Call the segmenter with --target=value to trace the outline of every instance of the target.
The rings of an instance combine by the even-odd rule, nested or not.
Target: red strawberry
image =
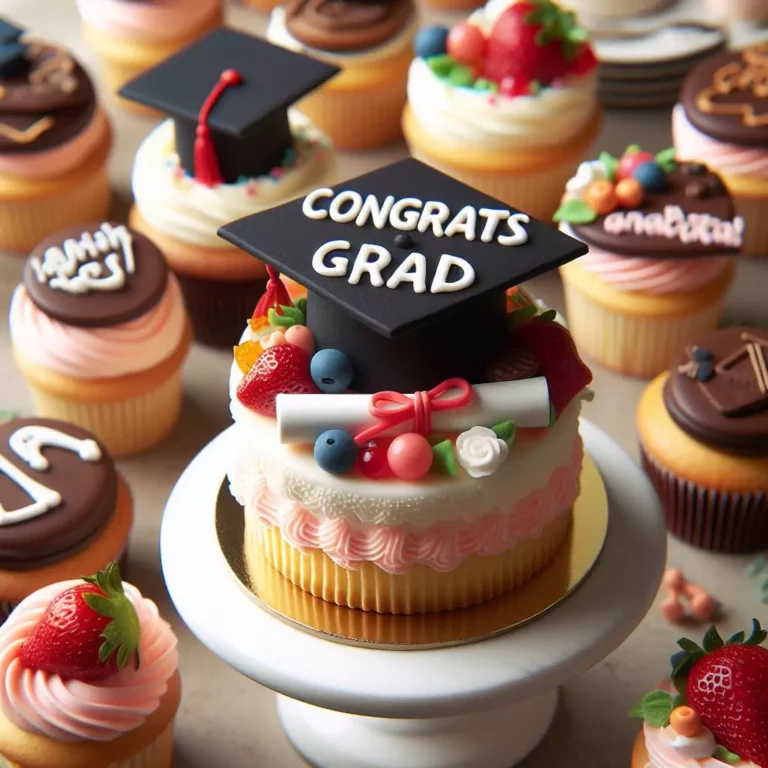
[[[550,401],[556,414],[560,415],[565,408],[592,380],[592,373],[580,358],[572,338],[568,330],[558,323],[545,319],[533,319],[514,328],[510,340],[510,347],[524,350],[531,353],[539,365],[539,374],[546,378],[549,389]]]
[[[500,83],[506,77],[511,77],[520,82],[536,81],[545,85],[566,74],[577,55],[580,46],[587,38],[586,32],[578,25],[574,14],[563,10],[551,0],[525,0],[509,7],[499,16],[488,38],[483,73],[486,78]]]
[[[258,357],[248,373],[239,384],[236,393],[238,400],[248,408],[263,415],[275,417],[276,412],[276,396],[281,393],[300,394],[310,394],[319,392],[310,375],[310,359],[306,352],[296,346],[286,344],[268,348]]]
[[[117,562],[112,564],[92,577],[84,577],[84,582],[60,593],[51,603],[21,647],[20,660],[25,667],[57,674],[63,679],[74,679],[86,682],[98,681],[115,674],[133,658],[138,669],[140,630],[139,620],[131,601],[125,596]]]
[[[593,49],[589,43],[583,43],[579,48],[575,57],[568,66],[568,74],[579,76],[583,76],[588,74],[594,70],[598,65],[598,61]]]

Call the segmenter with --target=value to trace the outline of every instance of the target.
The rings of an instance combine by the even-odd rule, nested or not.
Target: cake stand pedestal
[[[280,720],[294,747],[313,765],[322,768],[510,768],[520,762],[544,737],[555,715],[558,687],[603,660],[638,626],[654,599],[665,565],[666,533],[657,498],[641,470],[606,434],[585,420],[580,427],[587,448],[604,479],[609,505],[609,526],[603,550],[591,573],[575,591],[546,614],[513,631],[472,644],[440,649],[403,651],[353,646],[327,640],[285,623],[259,606],[234,578],[219,547],[215,525],[215,504],[225,471],[230,443],[229,430],[214,439],[185,470],[169,499],[162,524],[160,545],[164,576],[174,604],[191,631],[217,656],[246,676],[277,692]]]

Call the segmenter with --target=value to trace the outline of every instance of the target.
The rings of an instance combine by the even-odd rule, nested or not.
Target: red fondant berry
[[[619,181],[626,178],[631,178],[635,168],[645,163],[654,161],[655,157],[652,153],[645,151],[638,151],[626,153],[621,157],[616,171],[615,180]]]
[[[432,464],[433,458],[432,448],[426,438],[416,433],[406,433],[395,438],[390,445],[387,454],[389,466],[392,472],[399,478],[409,481],[416,480],[424,476],[429,470]]]
[[[482,60],[486,45],[486,39],[482,31],[476,26],[468,22],[462,22],[452,27],[447,37],[447,53],[459,63],[469,65],[474,64]]]
[[[378,438],[368,442],[360,448],[357,459],[357,467],[361,474],[370,479],[381,479],[391,474],[387,456],[390,441]]]

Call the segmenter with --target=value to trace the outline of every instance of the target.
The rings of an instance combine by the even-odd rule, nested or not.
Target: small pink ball
[[[263,349],[268,349],[274,346],[278,346],[286,344],[286,339],[284,333],[277,331],[275,331],[262,337],[259,341],[260,344]]]
[[[433,458],[432,448],[426,438],[416,433],[407,433],[394,438],[387,451],[387,458],[391,471],[398,477],[404,480],[416,480],[424,476],[429,470],[432,464]]]
[[[483,58],[486,47],[486,39],[482,31],[476,26],[467,22],[462,22],[452,27],[448,35],[446,46],[448,54],[457,62],[461,64],[470,65],[478,62]]]
[[[301,348],[310,357],[314,354],[315,348],[315,341],[311,330],[305,326],[301,325],[295,325],[287,328],[285,332],[285,339],[288,344]]]

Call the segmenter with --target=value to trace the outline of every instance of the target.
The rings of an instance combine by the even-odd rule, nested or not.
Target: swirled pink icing
[[[93,117],[84,130],[67,142],[50,150],[17,154],[0,153],[0,175],[4,175],[27,179],[36,179],[51,178],[72,171],[88,161],[89,157],[111,136],[111,128],[107,116],[101,108],[97,108]]]
[[[539,536],[545,527],[570,510],[579,494],[583,449],[582,441],[578,436],[574,441],[569,462],[552,473],[549,483],[526,496],[510,511],[497,508],[474,521],[458,520],[436,523],[424,529],[417,529],[404,525],[390,526],[371,524],[354,525],[344,519],[320,519],[295,502],[278,495],[269,489],[265,478],[260,484],[244,512],[266,527],[278,527],[284,540],[299,550],[320,549],[339,565],[348,569],[355,569],[365,562],[372,562],[385,571],[394,574],[403,573],[416,564],[426,565],[439,572],[453,571],[470,555],[493,556],[510,550],[523,540]]]
[[[685,259],[658,259],[617,256],[590,245],[589,253],[579,259],[579,264],[587,271],[597,275],[600,279],[619,290],[624,291],[642,292],[656,295],[694,291],[715,281],[727,268],[732,261],[732,257],[719,256]]]
[[[75,580],[55,584],[37,591],[20,603],[0,630],[0,708],[6,717],[23,731],[42,734],[56,741],[110,741],[139,727],[157,708],[178,666],[177,640],[169,624],[161,618],[156,605],[130,584],[124,584],[126,594],[136,609],[141,627],[140,652],[141,664],[138,670],[130,666],[98,683],[86,683],[75,680],[64,680],[56,674],[25,668],[19,658],[21,647],[53,599],[64,590],[83,582]]]
[[[169,274],[168,288],[158,304],[136,320],[109,327],[89,328],[67,325],[51,318],[36,306],[23,286],[16,287],[11,303],[9,321],[12,342],[24,357],[47,368],[75,378],[111,378],[149,369],[163,362],[177,349],[183,338],[187,321],[180,289],[175,278]]]
[[[674,143],[677,157],[681,160],[704,162],[713,171],[727,175],[744,176],[768,180],[768,148],[755,148],[722,142],[708,136],[696,128],[689,120],[682,105],[678,103],[673,110],[672,124]]]
[[[128,2],[124,0],[77,0],[78,9],[83,20],[94,28],[111,35],[144,41],[157,41],[169,39],[182,38],[200,28],[221,6],[221,0],[166,0],[150,2]]]

